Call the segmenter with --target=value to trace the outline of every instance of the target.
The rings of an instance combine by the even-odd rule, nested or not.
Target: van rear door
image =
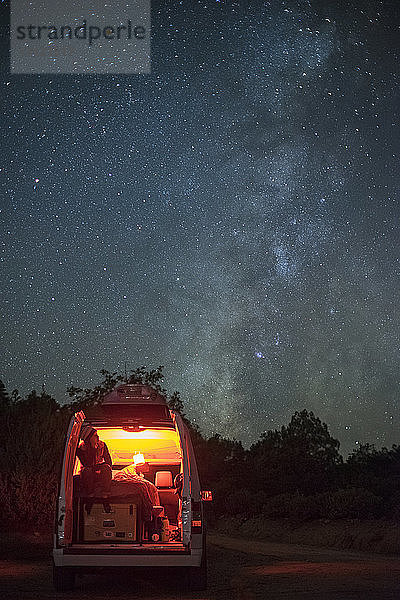
[[[192,501],[200,501],[200,487],[196,462],[189,432],[182,419],[178,413],[171,411],[177,427],[181,441],[183,470],[182,509],[183,540],[184,545],[189,545],[192,535]]]
[[[63,460],[61,478],[58,499],[58,507],[56,521],[57,545],[66,546],[72,542],[73,520],[73,472],[75,456],[82,424],[85,419],[85,414],[81,411],[74,415],[71,419],[66,438],[66,443]]]

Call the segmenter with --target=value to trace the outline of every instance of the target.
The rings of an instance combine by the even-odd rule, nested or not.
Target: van
[[[195,457],[188,429],[179,413],[169,409],[166,398],[149,386],[138,384],[125,384],[119,386],[106,396],[101,404],[76,413],[71,419],[67,433],[56,511],[53,558],[54,587],[59,592],[73,589],[76,575],[94,567],[105,569],[109,567],[182,567],[183,579],[194,589],[205,589],[207,573],[203,500],[211,500],[211,492],[201,492]],[[82,444],[81,435],[88,426],[95,429],[100,440],[106,444],[111,457],[113,480],[107,493],[83,493],[80,483],[82,467],[76,450]],[[148,507],[134,485],[126,486],[113,479],[119,471],[133,463],[137,464],[144,484],[153,489],[149,482],[158,489],[159,505]]]

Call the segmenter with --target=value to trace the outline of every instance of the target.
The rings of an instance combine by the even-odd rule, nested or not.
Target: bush
[[[387,501],[387,516],[392,519],[398,521],[400,521],[400,492],[395,492]]]
[[[350,488],[327,494],[324,494],[323,502],[324,506],[324,516],[330,519],[339,519],[354,518],[358,519],[369,518],[375,518],[383,515],[384,511],[384,504],[383,499],[377,496],[368,490],[360,488]]]
[[[70,414],[68,407],[60,407],[56,401],[44,392],[39,395],[33,390],[24,400],[17,396],[11,401],[2,400],[2,427],[0,435],[0,509],[2,516],[2,526],[20,529],[49,530],[53,529],[54,505],[56,499],[59,468],[60,468],[66,429]]]
[[[8,474],[0,474],[0,509],[2,516],[2,525],[25,530],[30,529],[44,531],[50,531],[53,522],[58,480],[57,474],[47,474],[41,473],[29,474],[22,470]]]
[[[227,495],[224,502],[224,513],[231,516],[242,516],[249,518],[260,513],[267,498],[263,492],[254,493],[246,488],[242,488],[229,493]]]
[[[15,506],[15,495],[13,492],[10,480],[9,474],[3,473],[0,472],[0,508],[2,519],[3,524],[11,521],[15,513],[14,504]]]
[[[262,510],[264,516],[271,519],[287,519],[295,523],[299,523],[322,518],[331,519],[347,519],[351,518],[364,519],[383,516],[386,508],[382,498],[365,489],[353,488],[311,496],[306,496],[299,494],[283,494],[267,499]]]
[[[14,514],[17,520],[17,527],[31,528],[35,530],[48,530],[52,525],[54,517],[54,509],[56,500],[58,479],[56,474],[47,475],[42,473],[32,476],[24,471],[13,475],[13,485],[15,492],[15,499]]]
[[[321,495],[313,496],[306,496],[299,494],[282,494],[268,499],[264,504],[262,513],[268,518],[275,519],[288,519],[293,522],[302,522],[312,520],[321,517]]]

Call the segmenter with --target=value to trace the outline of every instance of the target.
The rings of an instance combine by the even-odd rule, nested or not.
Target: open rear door
[[[192,501],[194,494],[196,501],[199,494],[199,482],[196,464],[194,460],[194,455],[189,432],[180,415],[172,412],[179,433],[182,451],[183,473],[182,506],[183,545],[189,545],[191,539],[192,523]]]
[[[67,434],[65,450],[63,459],[61,479],[58,500],[57,522],[56,525],[58,545],[64,546],[72,543],[73,517],[73,470],[77,447],[82,424],[86,416],[82,410],[74,415],[71,419]]]

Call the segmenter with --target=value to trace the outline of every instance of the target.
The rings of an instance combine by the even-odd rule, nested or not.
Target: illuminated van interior
[[[95,428],[100,440],[106,444],[112,460],[112,474],[113,478],[120,469],[137,462],[136,470],[143,477],[157,487],[160,499],[159,503],[163,510],[163,515],[169,517],[170,535],[168,545],[176,544],[181,538],[177,532],[181,527],[181,504],[175,492],[174,483],[176,477],[182,470],[182,452],[178,432],[173,428],[156,428],[133,425],[129,425],[121,427],[101,426]],[[77,455],[74,466],[74,476],[79,476],[82,466]],[[79,519],[86,518],[85,522],[92,517],[86,515],[81,511]],[[103,515],[103,522],[113,522],[107,515]],[[75,506],[77,511],[78,504],[76,499]],[[123,530],[121,532],[115,535],[123,535]],[[124,499],[120,499],[123,504]]]
[[[175,430],[145,429],[138,431],[131,431],[119,428],[99,428],[97,431],[100,439],[105,442],[109,450],[112,460],[113,465],[118,465],[125,466],[132,463],[133,454],[140,453],[144,456],[145,462],[150,465],[165,464],[180,464],[181,458],[181,452],[179,439]]]
[[[179,438],[175,430],[171,429],[154,429],[148,428],[130,431],[129,428],[111,428],[104,427],[96,429],[99,437],[107,446],[111,456],[113,466],[113,470],[125,467],[133,462],[133,457],[137,454],[142,454],[145,462],[148,466],[167,465],[180,465],[182,457]],[[79,474],[81,468],[81,464],[77,456],[73,475]]]

